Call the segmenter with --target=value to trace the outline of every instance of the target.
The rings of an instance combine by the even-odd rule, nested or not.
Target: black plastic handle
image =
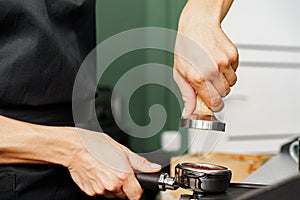
[[[142,188],[145,189],[158,191],[159,189],[159,179],[162,173],[161,172],[157,173],[140,173],[136,172],[135,175]]]

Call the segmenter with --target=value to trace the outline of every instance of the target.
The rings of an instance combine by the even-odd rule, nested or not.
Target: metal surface
[[[282,146],[279,154],[275,156],[270,159],[246,178],[243,182],[248,183],[255,183],[271,185],[285,180],[295,176],[299,174],[298,169],[298,163],[295,162],[292,158],[289,152],[289,148],[290,146],[293,142],[294,141],[298,139],[298,138],[299,137],[295,138],[291,141],[283,145]]]
[[[225,132],[225,123],[221,121],[213,115],[206,115],[196,114],[193,114],[185,116],[181,119],[181,127],[188,128],[205,130],[209,130],[220,131]]]
[[[179,189],[177,188],[179,187],[175,180],[175,178],[171,177],[166,173],[162,173],[159,178],[159,180],[158,187],[160,191],[173,190]]]
[[[194,192],[192,195],[184,194],[181,195],[179,200],[235,200],[240,199],[238,200],[246,199],[248,198],[241,198],[248,193],[252,193],[263,189],[266,188],[268,188],[269,187],[265,185],[249,184],[243,184],[236,183],[238,184],[230,184],[230,186],[226,192],[222,193],[213,194],[201,193]]]
[[[230,169],[222,166],[210,164],[190,163],[179,163],[175,168],[175,178],[179,186],[199,193],[219,193],[223,192],[227,190],[229,186],[232,174]]]

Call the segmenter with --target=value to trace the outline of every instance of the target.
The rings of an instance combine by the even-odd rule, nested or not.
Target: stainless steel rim
[[[201,163],[195,163],[183,162],[185,163],[180,163],[175,167],[178,168],[179,168],[185,171],[193,172],[201,174],[203,174],[218,175],[231,173],[231,171],[229,168],[222,166],[213,164]]]
[[[212,130],[225,132],[225,125],[227,125],[223,122],[218,120],[212,121],[197,119],[196,119],[185,118],[181,119],[181,127],[186,128],[198,129],[205,130]]]

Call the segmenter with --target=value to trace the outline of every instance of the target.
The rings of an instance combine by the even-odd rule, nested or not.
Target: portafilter
[[[179,187],[191,190],[197,193],[220,193],[225,192],[228,188],[230,184],[232,173],[230,169],[222,166],[212,164],[196,163],[185,162],[183,163],[179,163],[175,168],[175,177],[171,177],[166,173],[136,173],[137,180],[138,180],[142,188],[145,189],[164,191],[169,190],[175,190],[179,188]]]

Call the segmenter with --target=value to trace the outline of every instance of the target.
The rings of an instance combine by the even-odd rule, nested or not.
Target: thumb
[[[196,107],[196,101],[197,101],[195,92],[194,90],[187,80],[182,77],[175,69],[174,71],[174,75],[173,73],[174,79],[179,88],[182,95],[182,98],[184,102],[184,111],[183,115],[187,115],[193,113]]]
[[[154,163],[150,162],[145,158],[138,155],[132,152],[131,151],[128,155],[129,161],[130,162],[133,169],[142,172],[157,172],[161,170],[161,165]]]

